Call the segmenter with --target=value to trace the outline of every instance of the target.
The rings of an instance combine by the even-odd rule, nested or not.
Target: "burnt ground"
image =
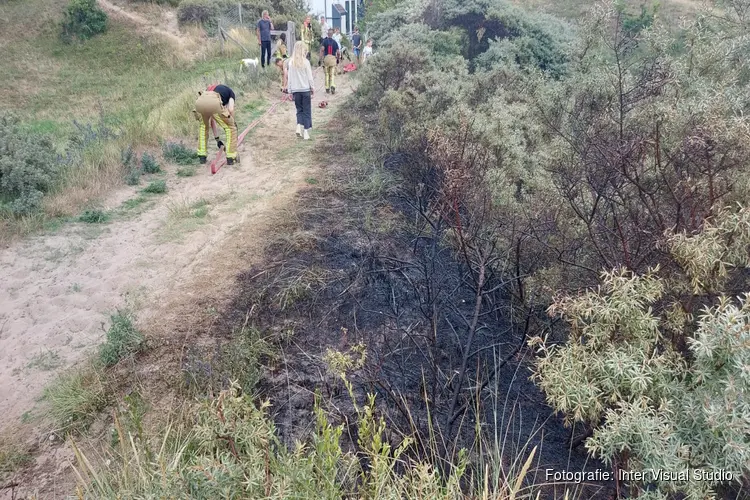
[[[458,404],[451,405],[475,298],[471,273],[446,243],[446,225],[430,216],[431,187],[438,179],[420,160],[396,154],[379,161],[362,161],[362,155],[348,153],[342,147],[332,152],[327,145],[325,155],[340,160],[323,171],[298,196],[295,209],[277,214],[271,243],[266,247],[264,264],[247,269],[238,276],[240,291],[222,315],[216,329],[225,331],[227,339],[243,325],[250,325],[274,345],[275,355],[264,358],[266,366],[253,380],[261,396],[270,399],[281,439],[290,446],[313,429],[316,396],[336,422],[346,423],[348,446],[356,451],[356,414],[348,392],[325,360],[327,349],[347,352],[360,341],[367,347],[365,365],[348,373],[359,405],[364,404],[368,393],[376,395],[377,408],[389,424],[388,437],[395,446],[407,435],[418,437],[411,456],[436,457],[440,467],[456,456],[459,447],[466,447],[475,461],[495,443],[503,452],[503,466],[519,469],[532,449],[538,446],[529,480],[545,484],[545,469],[577,471],[608,468],[588,458],[582,446],[570,449],[571,430],[555,415],[529,377],[532,354],[526,346],[527,325],[519,320],[501,275],[489,275],[488,282],[495,291],[482,300],[480,318]],[[612,483],[596,483],[569,487],[582,498],[610,498]],[[545,498],[563,497],[565,487],[558,484],[544,487]],[[435,445],[429,446],[428,420],[436,431]]]

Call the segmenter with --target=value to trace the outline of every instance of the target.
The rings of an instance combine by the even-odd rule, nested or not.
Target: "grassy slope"
[[[110,17],[109,31],[84,43],[64,44],[59,41],[57,25],[66,0],[15,0],[3,7],[2,20],[18,30],[0,30],[0,48],[3,52],[0,69],[4,77],[6,99],[0,102],[0,110],[17,111],[32,129],[60,134],[71,130],[71,119],[84,120],[94,118],[103,110],[106,115],[117,118],[146,114],[186,88],[199,82],[201,75],[234,65],[234,59],[212,57],[202,61],[188,62],[180,59],[167,41],[137,32],[137,27],[118,18]]]
[[[18,116],[25,130],[52,134],[61,152],[72,133],[77,133],[73,121],[95,123],[101,121],[121,132],[119,139],[91,145],[79,166],[63,174],[58,186],[46,200],[44,213],[16,220],[5,218],[0,221],[0,241],[47,226],[51,218],[75,214],[88,204],[104,199],[112,188],[122,184],[121,151],[129,146],[139,149],[158,146],[160,140],[171,138],[192,138],[195,124],[190,113],[195,93],[207,81],[222,75],[222,80],[230,79],[240,95],[255,87],[265,87],[266,81],[250,81],[238,79],[238,54],[218,56],[213,45],[199,57],[187,61],[168,41],[131,22],[110,16],[108,32],[83,43],[63,44],[58,37],[58,26],[67,0],[11,0],[0,9],[0,74],[4,76],[5,99],[0,101],[0,112],[11,111]]]

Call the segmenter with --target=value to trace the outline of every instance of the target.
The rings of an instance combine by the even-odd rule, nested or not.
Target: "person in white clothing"
[[[336,73],[341,74],[340,68],[340,64],[342,59],[344,55],[345,49],[342,45],[342,36],[339,28],[335,28],[334,33],[332,37],[337,43],[339,48],[339,54],[337,55],[336,68]]]
[[[312,127],[312,120],[311,99],[314,93],[314,83],[312,69],[307,56],[307,49],[304,41],[297,41],[294,46],[292,57],[283,62],[283,86],[285,90],[293,95],[296,109],[296,117],[297,125],[296,132],[297,136],[309,140],[309,131]]]
[[[373,55],[373,46],[372,48],[373,43],[371,39],[369,40],[368,40],[366,45],[363,51],[362,58],[362,63],[365,64],[368,58]]]
[[[320,17],[321,33],[321,43],[324,38],[325,38],[327,33],[329,29],[325,15]]]

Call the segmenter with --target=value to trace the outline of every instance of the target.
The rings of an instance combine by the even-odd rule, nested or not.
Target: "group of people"
[[[275,48],[273,55],[275,62],[281,73],[281,88],[283,92],[292,94],[296,109],[296,135],[306,140],[310,139],[309,132],[312,127],[312,99],[315,89],[310,56],[314,37],[309,15],[301,28],[301,40],[295,43],[291,57],[288,56],[285,34],[281,34]],[[237,128],[234,114],[236,97],[234,91],[226,85],[215,84],[200,92],[193,113],[200,122],[200,128],[197,154],[201,163],[206,163],[209,128],[213,133],[218,149],[224,148],[228,165],[239,162],[237,151]],[[329,29],[325,17],[321,15],[321,37],[318,65],[325,68],[325,92],[335,94],[335,76],[344,57],[352,61],[343,44],[340,29]],[[270,63],[273,25],[268,12],[264,10],[256,28],[256,33],[261,50],[261,65],[264,69]],[[372,54],[372,39],[365,44],[356,26],[351,38],[353,55],[356,63],[365,63]],[[217,125],[224,130],[226,143],[221,141]]]

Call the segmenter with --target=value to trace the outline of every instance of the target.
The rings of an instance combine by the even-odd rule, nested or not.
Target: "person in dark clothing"
[[[236,149],[237,145],[237,128],[234,116],[235,102],[235,92],[227,86],[219,84],[209,86],[204,92],[200,92],[193,111],[196,118],[200,123],[199,143],[197,153],[201,163],[206,163],[207,153],[208,131],[210,127],[213,131],[218,148],[225,147],[227,164],[232,165],[238,158]],[[217,127],[217,122],[225,132],[225,145],[220,139]]]
[[[353,52],[355,59],[358,64],[360,63],[360,59],[362,48],[362,38],[359,32],[358,27],[354,27],[354,32],[351,39]]]
[[[258,22],[256,31],[258,38],[259,45],[261,46],[261,63],[262,67],[270,65],[271,51],[271,30],[274,29],[273,24],[270,19],[268,11],[264,10],[262,13],[262,17]]]
[[[338,59],[340,56],[340,51],[338,43],[332,38],[333,34],[333,29],[328,29],[327,36],[322,42],[320,51],[319,64],[323,63],[325,67],[325,87],[326,93],[335,93],[335,71]]]

